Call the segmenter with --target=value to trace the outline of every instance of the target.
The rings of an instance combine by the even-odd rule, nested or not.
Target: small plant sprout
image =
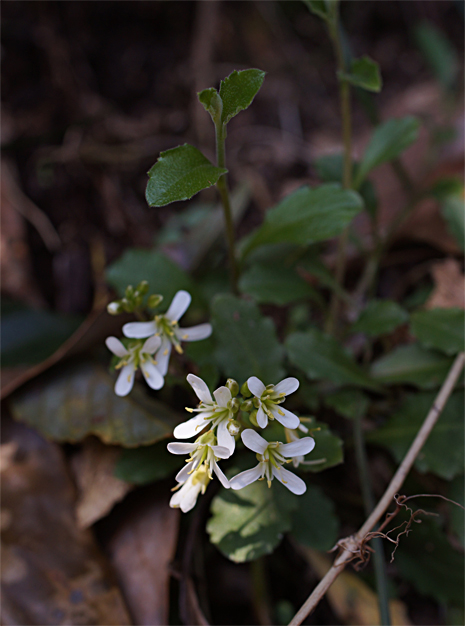
[[[114,392],[119,396],[126,396],[132,389],[136,370],[140,367],[146,381],[149,386],[153,389],[158,390],[162,388],[164,383],[164,379],[157,366],[157,362],[152,356],[159,350],[161,343],[161,339],[157,336],[151,336],[145,342],[130,340],[127,347],[116,337],[108,337],[105,343],[109,350],[120,359],[115,369],[121,369],[120,373],[115,385]]]
[[[247,380],[247,386],[254,397],[253,401],[254,405],[257,409],[256,420],[258,424],[261,428],[265,428],[270,420],[276,419],[279,422],[286,428],[295,429],[299,427],[300,421],[297,416],[279,405],[283,403],[287,395],[292,393],[297,390],[299,386],[299,382],[296,378],[290,377],[283,380],[276,385],[271,384],[266,386],[257,377],[253,376]]]
[[[188,374],[187,380],[201,402],[196,409],[186,408],[190,413],[199,413],[195,417],[177,426],[174,430],[174,437],[178,439],[187,439],[199,433],[205,427],[211,423],[213,429],[217,428],[216,434],[219,446],[227,448],[232,455],[235,449],[235,440],[233,435],[238,434],[238,424],[234,418],[239,410],[240,402],[235,398],[227,386],[220,387],[213,392],[214,400],[204,380],[192,374]]]
[[[289,462],[295,457],[301,457],[312,451],[315,445],[314,439],[307,437],[285,444],[278,442],[269,443],[255,431],[251,429],[247,429],[242,432],[241,437],[245,446],[256,453],[259,464],[255,467],[240,473],[230,480],[230,485],[233,490],[239,490],[256,481],[266,479],[269,488],[274,477],[278,480],[294,494],[301,495],[306,491],[306,485],[304,481],[291,472],[283,468],[283,464]]]
[[[135,338],[145,338],[154,335],[161,338],[161,344],[156,356],[159,370],[163,376],[167,374],[172,345],[178,353],[182,354],[181,341],[196,341],[204,339],[210,336],[212,329],[211,325],[207,323],[188,328],[180,328],[178,322],[189,306],[191,301],[191,296],[188,292],[181,290],[176,293],[167,312],[162,315],[156,315],[152,321],[146,322],[132,322],[128,323],[123,326],[123,333],[126,337]]]

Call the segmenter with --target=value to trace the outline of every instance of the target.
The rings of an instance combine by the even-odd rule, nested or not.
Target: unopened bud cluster
[[[132,313],[140,310],[143,305],[144,299],[149,290],[149,283],[144,280],[139,283],[135,288],[131,285],[128,285],[125,290],[125,294],[123,298],[113,301],[107,305],[107,310],[109,314],[114,315],[125,313]],[[146,305],[148,308],[153,309],[157,308],[163,300],[163,296],[157,294],[153,294],[148,297]]]

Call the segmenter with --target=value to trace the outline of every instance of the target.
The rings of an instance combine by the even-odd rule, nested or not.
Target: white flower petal
[[[157,335],[153,335],[147,339],[144,343],[141,349],[141,353],[153,355],[157,351],[161,344],[161,337]]]
[[[122,368],[117,380],[114,388],[115,394],[121,397],[126,396],[131,390],[133,386],[135,373],[135,368],[133,363],[130,363]]]
[[[168,451],[173,454],[180,455],[189,454],[198,448],[198,443],[188,443],[176,442],[172,442],[167,445]]]
[[[168,338],[164,337],[162,339],[161,345],[155,356],[155,359],[157,363],[157,366],[162,376],[165,376],[168,370],[169,361],[172,348],[172,345]]]
[[[229,481],[221,470],[216,462],[214,463],[213,464],[213,470],[220,481],[223,487],[224,487],[228,489],[230,488],[230,484]]]
[[[287,488],[293,493],[297,495],[302,495],[306,491],[307,487],[304,481],[293,473],[289,471],[282,467],[279,470],[272,466],[272,472],[274,476],[278,480]]]
[[[175,480],[179,483],[183,483],[187,481],[189,479],[190,473],[193,468],[193,464],[194,463],[190,462],[184,465],[182,469],[178,472],[175,478]]]
[[[174,508],[180,507],[183,512],[185,513],[191,510],[195,506],[197,499],[202,487],[201,483],[199,482],[193,485],[191,480],[185,482],[182,488],[173,495],[170,501],[170,506]]]
[[[242,432],[241,437],[243,442],[246,447],[258,454],[263,454],[268,446],[268,442],[255,431],[252,429],[247,429]]]
[[[227,418],[218,424],[217,433],[217,439],[219,447],[224,447],[228,449],[232,455],[235,449],[235,440],[233,436],[229,432],[227,426],[228,422]]]
[[[187,380],[193,389],[200,401],[206,404],[212,404],[213,400],[210,392],[207,385],[202,379],[192,374],[187,375]]]
[[[230,449],[224,446],[214,445],[216,446],[211,446],[212,451],[213,450],[214,454],[217,458],[226,459],[230,457],[231,453]]]
[[[154,320],[150,322],[134,322],[128,323],[123,326],[123,333],[126,337],[133,338],[144,338],[149,337],[155,334],[159,330]]]
[[[200,434],[201,430],[208,424],[210,420],[206,420],[202,413],[185,422],[175,427],[173,434],[176,439],[186,439]]]
[[[300,419],[296,415],[279,405],[277,406],[269,408],[275,419],[285,427],[289,429],[297,429],[300,423]]]
[[[286,396],[294,392],[298,389],[300,383],[295,377],[290,377],[285,379],[280,382],[274,387],[274,391],[280,394],[284,393]]]
[[[142,372],[147,383],[152,389],[157,390],[161,389],[164,384],[164,379],[157,367],[150,361],[147,360],[140,365]]]
[[[247,385],[251,393],[258,398],[260,398],[266,388],[263,382],[258,379],[257,377],[253,376],[254,377],[250,377],[247,381]]]
[[[230,487],[234,490],[239,490],[254,482],[260,478],[262,474],[262,464],[260,463],[255,467],[245,471],[237,475],[230,480]]]
[[[278,449],[279,454],[281,454],[286,457],[290,457],[303,456],[307,454],[313,450],[315,446],[315,440],[310,437],[305,437],[289,443],[285,444],[281,444]]]
[[[105,341],[107,347],[112,353],[121,358],[129,354],[128,350],[125,347],[120,340],[115,337],[108,337]]]
[[[168,310],[165,315],[169,320],[174,321],[178,321],[182,316],[185,312],[189,306],[191,301],[191,296],[187,291],[181,290],[176,293],[172,301]]]
[[[179,340],[184,341],[196,341],[204,339],[210,336],[212,332],[212,327],[209,323],[205,323],[193,327],[185,328],[179,328],[176,333]]]
[[[259,409],[258,409],[256,417],[258,425],[262,428],[266,427],[268,423],[268,417],[263,410],[262,406],[260,405]]]
[[[231,392],[227,387],[223,386],[212,392],[219,407],[226,408],[228,403],[231,399]]]

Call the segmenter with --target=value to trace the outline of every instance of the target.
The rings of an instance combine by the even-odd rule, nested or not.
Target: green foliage
[[[198,93],[198,98],[200,102],[211,116],[213,121],[216,122],[220,121],[223,108],[223,104],[222,100],[220,96],[215,88],[208,88]]]
[[[313,328],[306,332],[299,332],[291,334],[287,339],[285,344],[290,362],[301,370],[311,379],[326,379],[341,385],[351,385],[375,390],[379,389],[376,382],[372,380],[334,338],[321,332],[320,330]]]
[[[327,424],[316,421],[312,419],[311,424],[307,425],[310,431],[308,435],[315,439],[315,447],[311,454],[306,458],[309,462],[318,461],[324,459],[324,462],[307,465],[299,465],[299,470],[307,472],[317,473],[339,464],[343,462],[343,444],[342,440],[331,432]]]
[[[417,458],[414,466],[421,472],[432,472],[448,481],[463,472],[464,462],[464,401],[463,394],[456,392],[449,399],[438,421]],[[421,392],[407,395],[398,411],[394,413],[385,425],[367,436],[367,440],[385,446],[391,451],[397,462],[402,460],[435,400],[435,392]]]
[[[363,88],[368,91],[379,93],[382,87],[382,81],[378,63],[366,56],[359,59],[352,59],[349,72],[345,73],[339,73],[339,78],[347,81],[354,86]]]
[[[371,300],[362,312],[356,322],[351,328],[351,332],[361,332],[373,337],[375,337],[393,332],[398,326],[407,322],[409,318],[408,313],[399,305],[396,302],[388,300]]]
[[[79,442],[89,435],[96,435],[105,443],[131,447],[151,444],[170,435],[179,418],[167,407],[161,403],[148,397],[139,390],[133,389],[131,395],[122,398],[114,395],[114,380],[103,368],[91,361],[86,361],[63,366],[45,376],[40,377],[12,395],[11,406],[13,416],[36,429],[46,437],[61,442]]]
[[[146,199],[149,206],[158,207],[178,201],[187,200],[202,190],[215,184],[221,176],[228,171],[224,168],[219,168],[211,164],[209,160],[196,148],[187,143],[161,153],[157,161],[148,173],[149,179],[146,190]]]
[[[315,290],[299,275],[293,267],[286,266],[281,262],[274,262],[263,264],[254,264],[242,274],[239,284],[240,291],[251,296],[259,303],[282,305],[286,305],[296,301],[308,298],[314,298],[316,294]]]
[[[403,345],[375,361],[371,368],[371,374],[374,379],[385,384],[411,384],[426,389],[437,387],[443,382],[452,364],[452,359],[439,353],[425,349],[417,343],[413,344]]]
[[[284,242],[305,245],[325,240],[339,235],[363,207],[363,203],[359,195],[355,192],[342,189],[339,185],[329,184],[313,189],[304,186],[288,196],[275,207],[267,211],[263,225],[251,234],[243,243],[243,256],[249,254],[251,250],[261,245]]]
[[[354,181],[354,187],[358,188],[369,172],[383,163],[388,162],[396,158],[413,143],[415,142],[418,136],[419,126],[419,121],[415,117],[407,116],[407,117],[396,119],[391,119],[379,126],[375,131],[366,149]]]
[[[167,449],[167,439],[164,439],[153,445],[130,449],[123,450],[116,464],[114,474],[122,480],[135,484],[144,484],[164,479],[180,469],[184,464],[184,460],[181,456],[170,454]]]
[[[271,383],[275,384],[283,378],[284,372],[282,367],[283,349],[278,341],[272,320],[261,316],[259,309],[255,304],[244,301],[231,295],[221,295],[214,299],[212,307],[212,323],[217,346],[215,354],[216,361],[226,376],[230,376],[242,382],[252,375],[256,376],[267,384]]]
[[[303,0],[311,12],[328,22],[334,22],[336,16],[338,1],[340,0]]]
[[[443,33],[429,22],[423,22],[416,27],[414,33],[417,44],[436,77],[440,81],[444,88],[449,89],[455,87],[455,82],[459,69],[459,63],[458,56],[450,42]]]
[[[361,391],[356,389],[342,389],[327,395],[324,398],[325,405],[330,407],[339,414],[349,419],[354,419],[359,416],[364,416],[368,407],[369,401],[368,397]]]
[[[464,350],[465,338],[464,328],[465,322],[465,312],[461,309],[457,308],[443,309],[438,308],[428,310],[418,311],[412,314],[411,319],[411,329],[413,334],[424,347],[429,348],[434,348],[448,355],[452,355]]]
[[[447,224],[448,230],[455,239],[462,251],[465,251],[465,222],[464,199],[464,191],[462,186],[460,191],[455,193],[451,193],[441,199],[441,206],[442,214]]]
[[[222,100],[223,104],[221,119],[223,124],[227,124],[231,118],[238,114],[239,112],[248,108],[261,87],[266,73],[257,69],[248,69],[241,71],[233,71],[228,77],[221,81],[219,94]]]
[[[281,541],[283,533],[291,529],[291,513],[298,507],[298,498],[289,492],[286,488],[274,481],[270,489],[265,481],[257,481],[239,491],[223,490],[213,499],[211,507],[212,516],[206,525],[211,540],[224,555],[235,562],[241,562],[250,561],[272,552]]]
[[[323,551],[330,550],[337,541],[339,530],[339,521],[335,513],[334,503],[326,496],[320,487],[311,485],[307,489],[306,493],[299,497],[299,508],[292,513],[292,529],[291,534],[297,542],[306,546]]]

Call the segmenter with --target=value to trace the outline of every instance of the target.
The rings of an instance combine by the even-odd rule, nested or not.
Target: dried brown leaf
[[[462,273],[459,262],[454,259],[445,259],[432,264],[431,271],[435,285],[434,289],[425,306],[426,309],[459,307],[465,310],[465,275]]]

